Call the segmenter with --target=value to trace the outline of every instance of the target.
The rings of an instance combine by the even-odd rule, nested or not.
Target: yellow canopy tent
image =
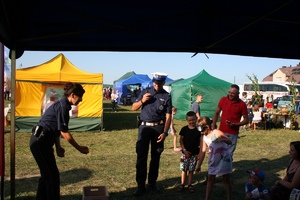
[[[85,72],[75,67],[63,54],[60,54],[49,61],[37,66],[16,70],[16,124],[20,129],[21,132],[31,131],[32,127],[38,122],[42,114],[43,106],[50,95],[54,95],[53,91],[58,99],[63,97],[63,87],[66,82],[81,83],[86,92],[83,97],[83,101],[78,106],[78,108],[74,108],[70,113],[71,119],[70,117],[69,129],[72,131],[99,131],[103,126],[103,77],[102,73],[96,74]]]

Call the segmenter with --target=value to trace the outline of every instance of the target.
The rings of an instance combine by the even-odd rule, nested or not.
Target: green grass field
[[[79,144],[86,145],[90,148],[90,153],[87,155],[82,154],[77,151],[62,138],[61,142],[66,151],[64,158],[57,158],[57,163],[61,176],[61,192],[62,200],[77,200],[82,199],[82,186],[107,186],[111,200],[116,200],[143,199],[147,200],[160,199],[166,200],[197,199],[204,199],[205,195],[205,187],[201,184],[207,171],[207,160],[205,160],[202,166],[202,172],[194,176],[194,185],[197,193],[191,194],[186,190],[182,193],[177,193],[177,188],[180,183],[180,177],[181,173],[179,167],[180,153],[174,153],[172,143],[173,139],[170,135],[165,142],[165,149],[161,158],[161,162],[160,171],[157,184],[162,190],[160,195],[148,193],[136,199],[132,195],[136,188],[135,175],[135,163],[136,159],[135,146],[137,137],[136,116],[140,113],[132,111],[130,106],[118,106],[118,112],[110,112],[110,101],[104,101],[104,125],[105,131],[97,132],[73,132],[72,134]],[[278,179],[283,177],[289,160],[289,144],[291,141],[300,140],[300,134],[298,131],[279,129],[271,130],[249,130],[241,132],[236,151],[235,151],[233,163],[234,170],[231,175],[233,190],[233,199],[239,200],[244,199],[244,185],[248,178],[247,170],[259,168],[265,171],[266,174],[265,185],[270,186]],[[34,199],[39,177],[39,170],[33,158],[29,149],[29,141],[30,133],[21,133],[17,132],[15,144],[16,153],[15,170],[16,175],[15,186],[16,199],[21,200]],[[10,134],[5,134],[5,199],[10,199]],[[213,190],[212,199],[225,199],[226,194],[222,184],[222,177],[217,177]],[[178,133],[182,126],[186,125],[185,121],[175,120],[175,125]]]

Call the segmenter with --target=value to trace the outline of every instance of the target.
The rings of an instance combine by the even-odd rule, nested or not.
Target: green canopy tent
[[[192,103],[195,101],[197,94],[203,94],[203,100],[200,104],[201,116],[205,116],[212,117],[215,111],[220,98],[223,96],[226,96],[230,87],[231,83],[225,81],[210,75],[204,70],[203,70],[195,76],[173,83],[171,93],[173,106],[177,107],[177,112],[174,118],[176,119],[185,120],[185,116],[188,111],[190,111]]]

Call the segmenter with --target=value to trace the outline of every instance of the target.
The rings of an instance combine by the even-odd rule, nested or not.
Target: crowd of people
[[[105,87],[104,89],[103,87],[103,98],[106,100],[111,100],[111,96],[113,88],[109,87]]]
[[[200,110],[200,104],[203,100],[203,94],[198,94],[195,101],[186,113],[186,125],[181,128],[179,134],[179,141],[180,147],[177,147],[177,136],[173,119],[177,109],[173,106],[170,94],[163,89],[167,75],[163,73],[153,73],[153,86],[142,91],[132,105],[132,110],[142,110],[138,119],[138,135],[136,143],[136,177],[137,189],[133,196],[140,196],[148,192],[161,193],[160,188],[156,185],[159,172],[159,167],[161,155],[164,150],[164,142],[169,134],[173,136],[174,152],[181,152],[179,167],[181,174],[181,183],[178,188],[178,192],[183,192],[186,188],[190,193],[194,193],[193,180],[194,173],[200,172],[206,153],[208,157],[208,164],[206,190],[206,200],[212,196],[213,185],[216,176],[222,176],[228,200],[232,198],[232,188],[230,178],[233,167],[233,156],[237,146],[240,128],[249,123],[248,108],[249,102],[239,99],[239,86],[234,84],[229,88],[228,95],[220,98],[213,117],[202,116]],[[64,157],[66,151],[60,144],[60,137],[64,138],[81,153],[88,154],[89,148],[78,144],[69,131],[68,125],[70,117],[69,111],[73,105],[78,105],[82,100],[85,91],[80,84],[67,83],[64,88],[64,98],[53,102],[45,111],[37,125],[33,127],[30,142],[30,149],[41,173],[37,190],[36,199],[60,199],[60,188],[59,171],[56,164],[54,152],[60,157]],[[269,189],[263,184],[264,178],[264,171],[259,169],[249,170],[249,180],[245,184],[245,199],[269,199],[274,200],[288,199],[293,189],[300,189],[300,141],[290,142],[290,148],[289,152],[291,159],[286,171],[286,175],[283,179],[278,181]],[[117,97],[117,91],[112,90],[110,99],[115,101]],[[149,148],[151,153],[150,157],[149,172],[147,166]],[[217,122],[220,117],[219,128]]]
[[[241,129],[245,130],[248,128],[255,130],[257,130],[259,126],[259,124],[261,128],[263,123],[267,123],[266,128],[271,128],[275,127],[275,122],[278,120],[273,120],[274,122],[272,122],[271,118],[273,117],[270,115],[266,115],[267,112],[277,108],[277,104],[275,102],[273,95],[268,96],[264,99],[263,95],[252,95],[252,98],[247,98],[247,92],[243,92],[242,94],[242,98],[241,99],[246,103],[248,115],[249,123]],[[299,104],[297,99],[296,98],[295,105],[295,113],[296,112],[298,104]],[[300,101],[300,96],[299,98],[299,103]]]
[[[191,193],[195,192],[193,185],[193,174],[201,171],[201,166],[208,150],[208,168],[206,184],[206,200],[210,199],[212,193],[214,181],[216,176],[222,176],[227,195],[227,199],[232,199],[232,191],[230,177],[233,167],[232,165],[233,157],[238,141],[239,132],[241,128],[259,120],[255,118],[250,118],[249,113],[250,107],[252,112],[257,112],[257,105],[254,110],[246,97],[247,93],[242,95],[246,98],[239,98],[239,86],[234,84],[229,88],[228,95],[220,99],[213,117],[202,116],[200,110],[200,104],[203,100],[203,94],[198,94],[195,101],[191,106],[190,111],[187,111],[186,116],[187,125],[181,128],[179,134],[180,138],[179,140],[181,153],[179,166],[181,171],[181,183],[178,188],[178,192],[182,192],[186,189]],[[173,122],[173,117],[176,113],[177,109],[172,104],[170,95],[163,88],[167,74],[158,73],[153,76],[153,87],[147,90],[143,90],[132,106],[132,110],[141,110],[138,126],[138,138],[136,144],[137,161],[136,162],[136,175],[137,189],[133,196],[140,196],[148,191],[159,193],[160,191],[156,184],[159,171],[159,165],[161,154],[164,150],[164,141],[170,132],[174,137],[174,152],[180,152],[177,147],[177,137],[175,128]],[[292,160],[287,170],[287,175],[283,180],[277,181],[272,189],[268,189],[263,183],[264,179],[264,171],[259,169],[248,170],[249,176],[249,180],[245,184],[245,199],[276,199],[278,189],[281,188],[280,192],[285,191],[286,197],[290,195],[292,189],[296,188],[300,189],[300,165],[299,158],[300,154],[299,141],[291,143],[290,155]],[[149,171],[147,169],[147,160],[149,147],[151,153]],[[220,117],[220,123],[218,128],[217,122]],[[268,97],[267,102],[272,100]],[[286,199],[281,197],[277,199]]]

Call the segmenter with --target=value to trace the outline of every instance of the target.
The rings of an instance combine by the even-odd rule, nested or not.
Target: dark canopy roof
[[[147,2],[134,0],[130,1],[119,0],[111,1],[55,0],[1,0],[0,7],[0,41],[10,49],[23,50],[54,51],[133,51],[156,52],[194,52],[214,53],[255,56],[299,59],[300,36],[300,17],[299,13],[300,1],[294,0],[262,0],[240,1],[208,0],[177,0],[151,1]]]

